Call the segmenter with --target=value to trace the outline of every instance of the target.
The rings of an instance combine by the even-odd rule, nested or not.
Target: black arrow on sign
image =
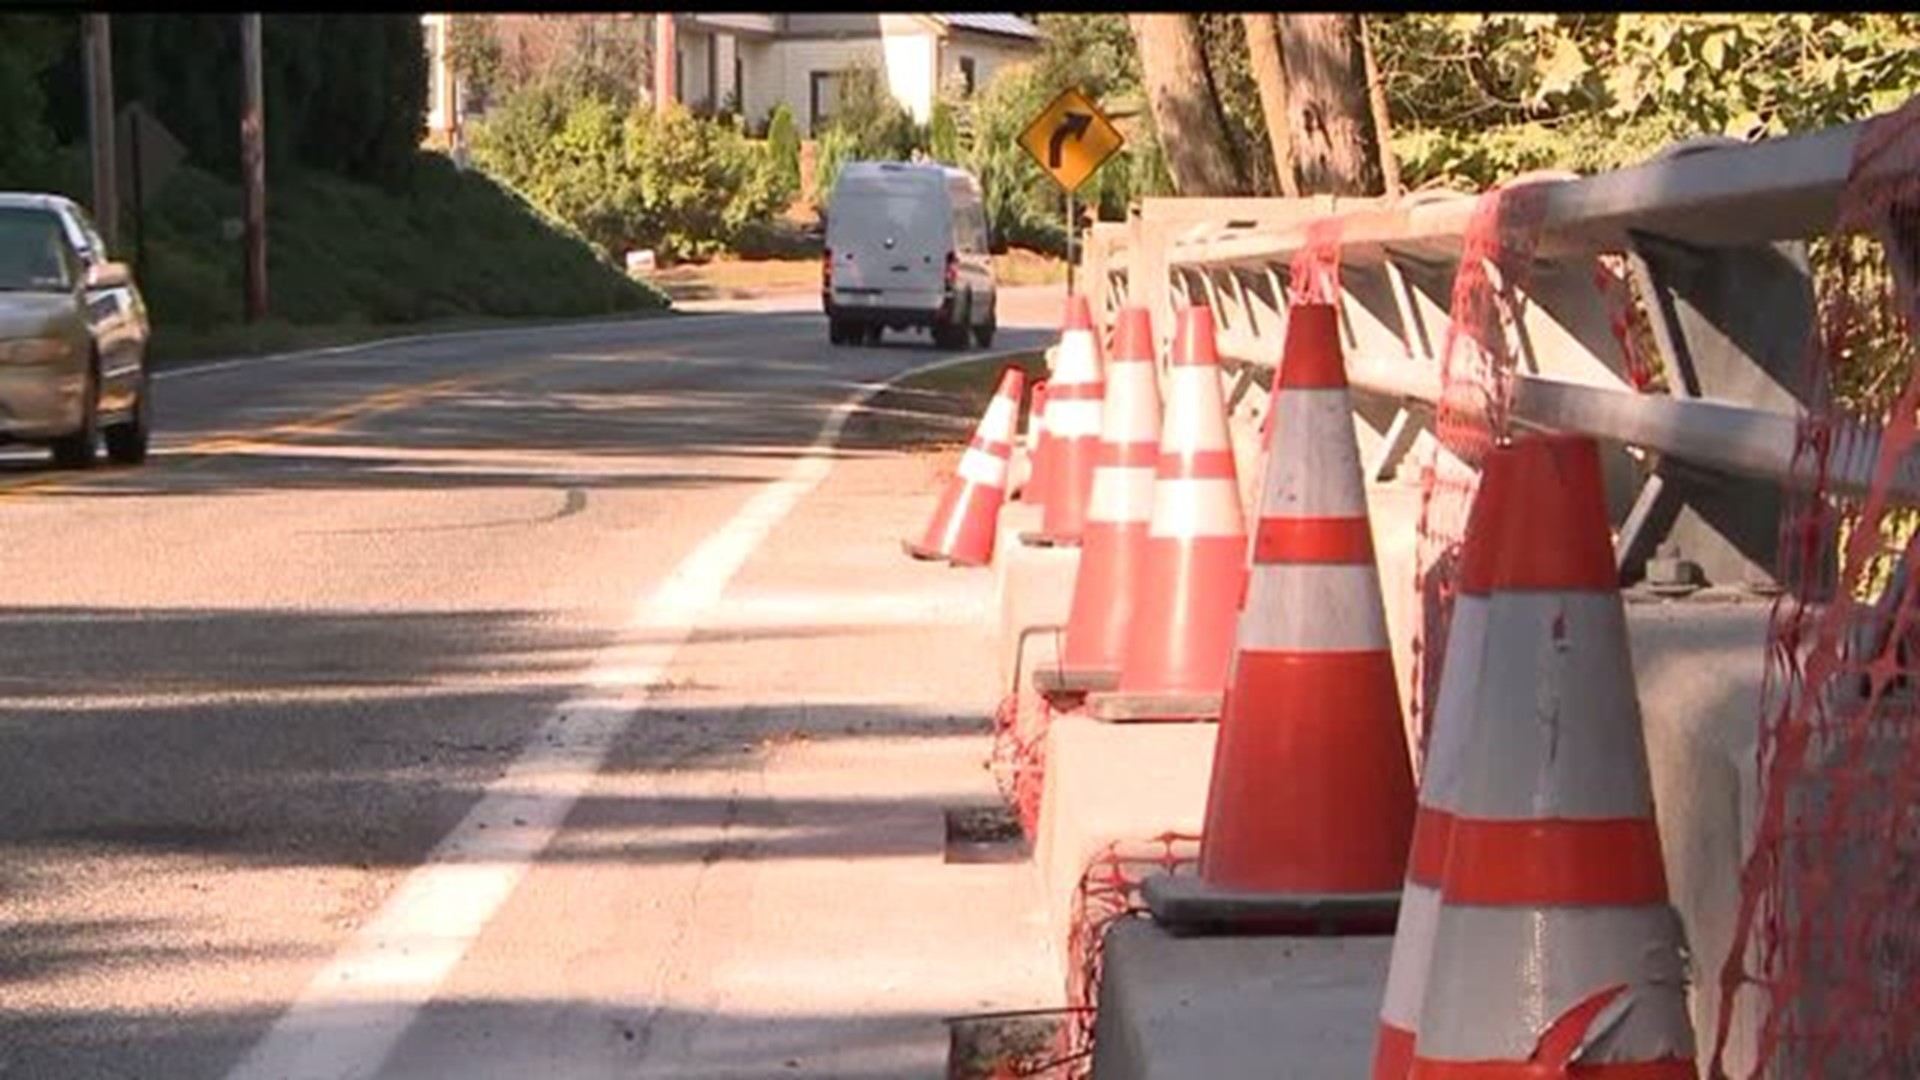
[[[1070,136],[1076,141],[1081,141],[1091,125],[1092,117],[1087,114],[1069,111],[1063,116],[1050,137],[1049,148],[1049,168],[1058,169],[1062,166],[1062,151],[1065,140]]]

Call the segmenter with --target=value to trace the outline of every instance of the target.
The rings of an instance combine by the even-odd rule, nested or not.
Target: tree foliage
[[[534,205],[575,229],[610,256],[638,248],[652,248],[669,260],[708,256],[732,244],[748,225],[769,219],[791,196],[765,144],[748,140],[736,125],[702,120],[677,105],[664,111],[631,107],[578,89],[578,84],[558,76],[524,88],[473,129],[473,158],[489,173],[523,193]]]
[[[447,26],[447,47],[449,64],[460,88],[465,107],[477,112],[485,110],[505,88],[507,73],[504,48],[495,31],[492,15],[472,13],[457,13],[449,16]]]
[[[58,144],[44,116],[47,103],[41,80],[77,35],[75,20],[40,14],[9,14],[0,17],[0,101],[7,105],[0,109],[0,186],[41,188],[49,186]]]
[[[302,165],[354,178],[392,183],[403,177],[417,158],[427,107],[427,62],[423,30],[417,14],[269,14],[262,17],[262,72],[269,168]],[[141,101],[186,148],[192,162],[233,178],[239,171],[240,51],[239,18],[234,15],[185,15],[130,13],[112,17],[115,93],[120,105]],[[68,33],[60,58],[41,75],[51,132],[60,143],[82,143],[87,133],[80,34]],[[77,27],[77,16],[57,16],[71,26]]]
[[[1920,88],[1920,17],[1910,14],[1666,15],[1638,14],[1534,15],[1404,14],[1378,17],[1378,56],[1393,112],[1398,150],[1410,184],[1445,183],[1478,188],[1519,172],[1542,168],[1605,169],[1635,162],[1677,139],[1701,135],[1775,135],[1840,123],[1892,108]]]

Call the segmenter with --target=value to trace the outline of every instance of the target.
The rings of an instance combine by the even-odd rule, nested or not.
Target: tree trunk
[[[1282,194],[1287,197],[1298,197],[1301,192],[1292,152],[1285,65],[1275,16],[1270,13],[1243,13],[1242,18],[1249,50],[1251,72],[1259,91],[1264,119],[1276,174]]]
[[[1376,61],[1376,53],[1371,40],[1371,28],[1363,14],[1361,18],[1361,38],[1364,51],[1365,71],[1369,89],[1370,110],[1374,125],[1385,192],[1390,198],[1397,198],[1404,192],[1396,155],[1392,145],[1392,125],[1385,83]]]
[[[1302,189],[1306,193],[1377,197],[1384,191],[1377,135],[1369,102],[1364,42],[1359,14],[1283,14],[1279,18],[1287,74],[1292,141]]]
[[[1209,76],[1204,54],[1190,14],[1129,14],[1149,103],[1175,188],[1181,196],[1233,196],[1246,194],[1248,185],[1236,163],[1227,134],[1224,117]]]

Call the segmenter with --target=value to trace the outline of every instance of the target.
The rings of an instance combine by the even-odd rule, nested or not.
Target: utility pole
[[[92,190],[92,216],[110,252],[117,250],[119,216],[110,25],[109,14],[90,14],[85,17],[85,63]]]
[[[655,79],[654,98],[656,111],[664,109],[667,103],[677,100],[676,87],[677,47],[676,29],[673,15],[669,13],[660,13],[655,15]]]
[[[265,317],[268,307],[264,118],[261,48],[261,14],[241,14],[241,38],[243,93],[240,130],[243,190],[245,307],[247,320],[251,322]]]

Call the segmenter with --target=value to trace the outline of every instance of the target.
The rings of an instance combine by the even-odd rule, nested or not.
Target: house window
[[[976,68],[974,58],[967,56],[961,56],[958,61],[964,95],[971,97],[976,87]]]
[[[686,104],[685,82],[686,51],[677,46],[674,50],[674,82],[673,93],[675,101]]]
[[[736,107],[744,116],[746,109],[746,101],[744,81],[744,65],[736,45],[736,51],[733,64],[733,93]]]
[[[810,130],[816,135],[837,109],[840,84],[839,72],[815,71],[810,73],[810,108],[809,112]]]

